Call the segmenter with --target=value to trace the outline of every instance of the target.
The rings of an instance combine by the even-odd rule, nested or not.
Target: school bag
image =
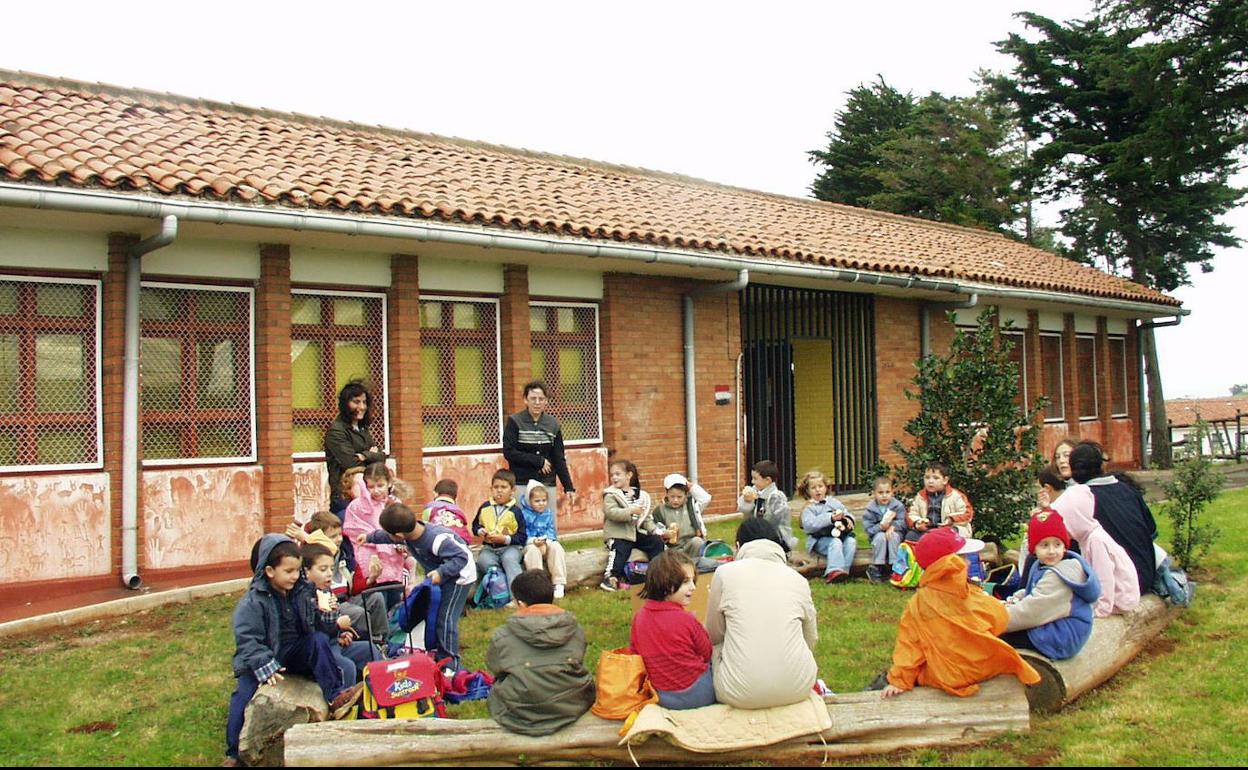
[[[919,585],[923,572],[914,556],[912,544],[908,543],[903,543],[898,547],[897,556],[892,565],[892,575],[889,582],[895,587],[903,590],[915,588]]]
[[[485,572],[478,585],[473,598],[473,605],[479,608],[492,609],[505,606],[511,599],[510,593],[505,573],[498,565],[491,565]]]
[[[630,561],[625,564],[624,571],[625,582],[631,585],[637,585],[645,582],[648,565],[648,561]]]
[[[650,682],[641,656],[634,654],[630,648],[624,647],[602,652],[596,670],[596,698],[591,710],[595,715],[607,720],[624,720],[647,705],[658,701],[658,695]]]
[[[443,666],[454,663],[453,658],[439,659],[436,620],[440,602],[441,588],[426,580],[413,589],[391,614],[391,634],[384,650],[385,659],[366,663],[363,673],[364,689],[360,700],[350,717],[358,719],[416,719],[436,716],[445,717]]]

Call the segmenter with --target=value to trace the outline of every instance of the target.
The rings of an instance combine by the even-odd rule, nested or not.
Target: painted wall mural
[[[145,527],[143,533],[143,566],[149,569],[163,569],[241,561],[248,558],[251,546],[262,533],[262,468],[258,466],[213,468],[180,468],[142,472],[142,495]]]
[[[13,583],[103,575],[110,573],[111,544],[109,522],[109,476],[103,473],[50,476],[8,477],[0,480],[0,528],[4,541],[0,551],[0,579]]]
[[[298,522],[306,523],[315,512],[328,509],[328,476],[325,461],[312,461],[293,463],[294,503],[295,517]]]

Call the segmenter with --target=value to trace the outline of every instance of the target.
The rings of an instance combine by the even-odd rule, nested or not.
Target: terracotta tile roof
[[[350,211],[397,217],[414,217],[773,258],[875,271],[949,278],[1176,306],[1177,299],[992,233],[827,203],[735,188],[675,175],[409,132],[10,72],[0,71],[0,179],[232,201],[275,207]]]
[[[1235,397],[1192,399],[1175,399],[1166,401],[1166,413],[1168,422],[1177,427],[1193,426],[1199,417],[1207,421],[1229,419],[1234,421],[1237,410],[1246,417],[1243,425],[1248,429],[1248,396]]]

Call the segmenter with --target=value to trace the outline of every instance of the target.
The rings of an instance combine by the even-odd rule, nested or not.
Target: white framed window
[[[90,279],[14,276],[0,276],[0,471],[19,471],[99,469],[103,464],[100,356],[101,281]]]
[[[1109,336],[1109,360],[1108,364],[1111,378],[1111,417],[1129,417],[1127,349],[1125,337],[1117,336]]]
[[[291,383],[293,430],[293,457],[297,459],[324,458],[323,441],[326,428],[338,415],[338,394],[347,381],[364,380],[370,391],[370,433],[384,451],[389,447],[386,300],[385,293],[304,289],[292,289],[291,324]]]
[[[1064,381],[1063,338],[1061,334],[1041,332],[1040,339],[1042,392],[1049,400],[1044,416],[1046,422],[1064,421]]]
[[[256,461],[254,377],[254,293],[252,288],[155,282],[142,282],[140,306],[140,397],[141,449],[144,465],[180,465]]]
[[[1081,419],[1096,419],[1099,415],[1099,406],[1098,391],[1100,383],[1098,372],[1096,349],[1096,337],[1086,335],[1078,335],[1076,339],[1076,351],[1078,371],[1078,388]]]
[[[421,386],[423,442],[427,451],[462,451],[499,449],[502,445],[502,414],[499,303],[495,298],[423,295],[420,299],[421,336]]]
[[[531,367],[533,379],[542,381],[548,388],[549,412],[558,419],[567,446],[598,444],[602,441],[601,400],[601,376],[599,346],[599,308],[595,303],[535,301],[530,303]]]

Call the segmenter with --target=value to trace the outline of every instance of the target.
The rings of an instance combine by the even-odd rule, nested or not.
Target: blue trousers
[[[437,627],[437,636],[439,645],[445,653],[455,658],[457,668],[460,658],[459,635],[459,622],[475,584],[460,585],[456,584],[441,584],[441,603],[438,610]]]
[[[477,561],[478,573],[481,577],[490,566],[501,566],[506,578],[508,587],[523,570],[522,563],[522,546],[516,545],[498,546],[482,545]]]
[[[319,685],[326,701],[330,702],[345,688],[343,684],[343,673],[336,659],[329,639],[324,633],[316,632],[298,638],[279,649],[276,659],[286,670],[286,674],[299,674],[309,676]],[[238,758],[238,745],[247,706],[260,685],[252,672],[246,672],[238,677],[235,690],[230,699],[226,730],[226,757]]]
[[[822,537],[817,539],[811,548],[814,552],[825,555],[827,560],[825,575],[835,570],[849,574],[857,548],[857,541],[853,536],[842,539],[829,537]]]
[[[678,691],[670,691],[656,690],[659,698],[659,705],[664,708],[676,710],[681,710],[698,708],[716,703],[712,669],[708,666],[707,670],[691,685],[686,689]]]

